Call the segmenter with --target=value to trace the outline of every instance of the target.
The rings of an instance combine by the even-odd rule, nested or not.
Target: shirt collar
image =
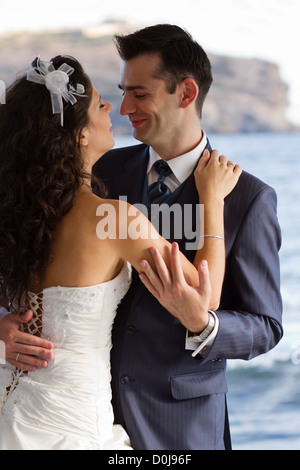
[[[201,140],[197,147],[190,151],[184,154],[170,160],[168,160],[168,164],[178,181],[182,184],[190,175],[193,171],[196,165],[199,158],[203,152],[207,144],[207,139],[205,131],[201,131],[203,132]],[[150,172],[154,163],[161,158],[153,149],[154,148],[150,147],[149,152],[149,161],[148,165],[147,174]]]

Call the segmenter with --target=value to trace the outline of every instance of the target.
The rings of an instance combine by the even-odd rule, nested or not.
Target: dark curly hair
[[[53,115],[50,94],[46,86],[30,82],[23,76],[15,81],[6,92],[6,105],[0,105],[0,298],[6,298],[16,312],[26,308],[26,294],[36,279],[40,279],[51,260],[51,248],[53,240],[53,232],[61,219],[73,206],[77,192],[87,174],[84,170],[80,149],[80,135],[83,129],[88,123],[88,111],[92,94],[92,83],[77,60],[68,56],[57,56],[51,60],[56,69],[65,62],[75,69],[70,76],[70,85],[83,84],[86,97],[78,97],[75,105],[64,102],[64,127],[60,126],[60,114]]]

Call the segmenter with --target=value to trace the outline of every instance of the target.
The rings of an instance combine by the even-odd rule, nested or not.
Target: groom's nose
[[[133,96],[131,96],[125,92],[120,108],[120,113],[121,115],[125,115],[132,114],[136,112],[136,108],[135,99]]]

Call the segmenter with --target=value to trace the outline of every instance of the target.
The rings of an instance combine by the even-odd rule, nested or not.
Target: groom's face
[[[151,146],[157,151],[173,139],[174,133],[178,133],[178,111],[179,107],[177,93],[171,94],[167,91],[165,81],[156,77],[156,72],[160,62],[160,58],[158,54],[142,55],[122,63],[119,88],[123,91],[123,99],[120,110],[120,114],[128,116],[133,128],[133,134],[135,138]]]

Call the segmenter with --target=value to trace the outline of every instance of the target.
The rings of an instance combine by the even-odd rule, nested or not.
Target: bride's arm
[[[212,291],[210,309],[215,310],[218,308],[220,300],[225,270],[225,249],[224,226],[224,199],[232,190],[235,186],[241,174],[242,170],[240,166],[232,163],[223,155],[219,156],[219,152],[215,150],[210,154],[206,150],[194,173],[195,182],[199,197],[199,204],[203,205],[204,211],[203,238],[200,239],[200,245],[194,259],[194,265],[198,266],[202,259],[207,259],[212,287]]]
[[[122,201],[111,201],[116,206],[117,217],[121,214],[126,214],[126,220],[128,231],[127,236],[110,240],[111,248],[115,254],[124,260],[129,261],[140,274],[147,273],[151,284],[144,282],[149,291],[158,299],[160,303],[190,331],[203,330],[208,322],[208,312],[211,294],[209,275],[207,267],[199,269],[199,274],[193,264],[189,262],[179,250],[177,243],[171,245],[168,241],[161,237],[145,216],[134,207]],[[176,290],[176,286],[182,285],[186,282],[186,287],[180,301],[173,301],[172,296]],[[168,288],[169,295],[161,295],[161,280]],[[193,296],[198,300],[197,309],[189,308],[189,302],[193,302]],[[123,222],[121,215],[120,223],[124,235],[125,216]],[[162,260],[161,265],[157,264],[156,257]],[[133,227],[138,227],[138,233],[134,233]],[[175,264],[179,264],[182,271],[178,270]],[[175,276],[179,272],[178,280]]]
[[[163,281],[168,283],[170,293],[175,286],[174,279],[175,278],[177,287],[184,284],[185,292],[181,302],[185,304],[197,295],[202,307],[203,315],[196,313],[199,320],[197,327],[186,322],[186,318],[180,318],[183,324],[192,331],[199,331],[207,325],[207,308],[215,308],[219,302],[224,273],[225,259],[225,253],[224,240],[206,238],[203,247],[200,246],[194,261],[194,265],[188,261],[182,253],[177,251],[177,245],[172,247],[170,243],[159,235],[148,219],[133,206],[127,205],[124,211],[124,203],[119,202],[119,209],[126,218],[119,218],[123,230],[126,223],[128,231],[127,236],[120,239],[115,240],[115,248],[122,258],[129,261],[139,273],[145,272],[149,275],[150,266],[157,274],[155,282]],[[223,237],[224,232],[223,213],[224,198],[228,195],[236,184],[242,170],[237,166],[227,165],[227,159],[223,156],[219,158],[219,153],[215,150],[210,157],[209,152],[202,157],[195,173],[196,184],[199,189],[199,203],[204,204],[205,218],[205,234]],[[168,310],[178,318],[182,313],[178,315],[176,305],[171,309],[167,298],[167,303],[161,296],[155,295],[156,286],[152,285],[153,293],[163,305],[168,305]],[[206,263],[200,263],[201,260],[207,260],[209,267],[211,283],[211,294],[207,299],[209,287],[208,271]],[[177,260],[179,260],[183,271],[184,279],[177,279],[179,272]],[[154,261],[151,252],[162,258],[163,262],[158,265]],[[213,241],[218,243],[219,247],[214,246]],[[160,269],[157,273],[157,266],[162,266]],[[151,292],[150,285],[145,284]]]
[[[195,181],[199,196],[199,203],[204,205],[204,235],[211,235],[200,239],[200,243],[192,265],[180,251],[179,255],[185,279],[191,286],[199,286],[198,267],[202,259],[208,262],[212,287],[212,308],[219,302],[224,273],[225,263],[224,222],[224,199],[232,190],[235,186],[241,173],[241,169],[239,165],[228,164],[227,158],[223,155],[219,157],[219,151],[210,152],[206,151],[195,170]],[[150,252],[151,247],[156,248],[160,253],[168,269],[171,270],[171,244],[160,235],[146,217],[135,207],[120,201],[117,208],[119,215],[116,220],[119,224],[118,233],[122,232],[125,225],[128,232],[122,240],[117,239],[119,253],[123,259],[127,259],[139,272],[143,271],[140,264],[142,258],[156,271],[156,267]]]

